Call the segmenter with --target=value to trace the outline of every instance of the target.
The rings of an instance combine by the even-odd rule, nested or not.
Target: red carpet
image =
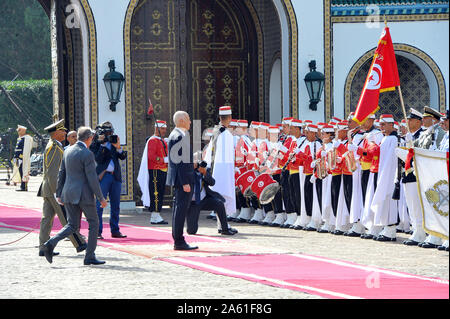
[[[447,280],[419,276],[346,262],[305,255],[238,255],[236,256],[206,257],[184,257],[162,258],[161,260],[220,275],[235,277],[273,286],[295,290],[329,298],[336,298],[353,299],[357,298],[372,299],[449,299],[449,284]]]
[[[103,226],[103,234],[104,240],[99,240],[97,244],[105,246],[117,245],[150,245],[173,244],[171,228],[147,227],[124,224],[120,224],[120,229],[123,234],[127,235],[127,238],[119,239],[111,238],[109,223],[104,221]],[[0,204],[0,227],[4,227],[27,231],[34,229],[37,234],[39,231],[39,227],[42,214],[41,210],[35,209],[31,209],[13,205]],[[230,242],[226,239],[204,236],[196,236],[186,235],[185,238],[189,243],[202,242]],[[60,222],[55,216],[52,235],[62,228]],[[88,231],[88,223],[82,219],[81,233],[87,237]]]

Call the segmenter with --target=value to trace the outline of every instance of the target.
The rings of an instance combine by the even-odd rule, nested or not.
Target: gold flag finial
[[[386,28],[387,26],[387,22],[386,15],[384,15],[384,22]]]

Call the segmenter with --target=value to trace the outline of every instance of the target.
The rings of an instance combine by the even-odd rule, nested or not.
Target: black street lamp
[[[304,80],[309,94],[310,102],[309,109],[316,111],[317,109],[317,104],[320,102],[322,93],[324,88],[325,76],[321,73],[316,71],[316,61],[312,60],[309,64],[310,72],[305,76]]]
[[[108,67],[110,68],[110,72],[106,73],[103,79],[106,89],[110,104],[111,111],[115,112],[117,103],[120,102],[120,98],[124,83],[125,79],[121,73],[115,71],[115,60],[109,60]]]

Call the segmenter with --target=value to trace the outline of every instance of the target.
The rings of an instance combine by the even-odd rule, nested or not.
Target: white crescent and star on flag
[[[380,65],[378,64],[374,64],[367,84],[367,89],[370,90],[378,90],[381,86],[382,73],[382,69]]]

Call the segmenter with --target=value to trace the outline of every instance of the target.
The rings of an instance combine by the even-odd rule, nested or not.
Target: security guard
[[[55,197],[58,174],[62,160],[64,150],[61,142],[65,140],[66,134],[66,130],[63,119],[45,128],[45,129],[51,137],[47,145],[44,153],[43,172],[43,179],[38,192],[38,196],[44,198],[43,209],[43,213],[40,225],[39,242],[39,256],[44,256],[43,250],[43,246],[46,241],[50,239],[50,235],[52,228],[55,215],[57,215],[62,226],[66,225],[67,221],[63,211],[63,207],[58,204]],[[78,231],[69,237],[77,252],[85,250],[87,246],[85,241]],[[54,252],[54,256],[59,253]]]

